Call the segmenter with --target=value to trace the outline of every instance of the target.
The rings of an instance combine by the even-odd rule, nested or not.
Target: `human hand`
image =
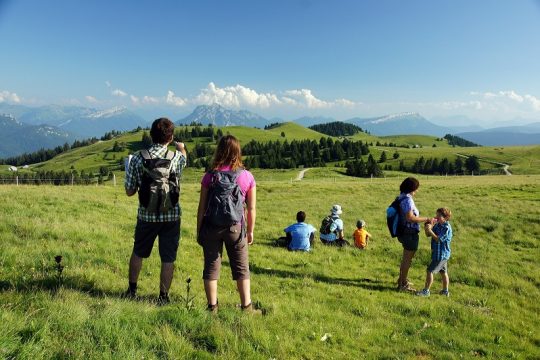
[[[252,245],[254,240],[254,236],[252,231],[251,233],[247,233],[247,241],[248,245]]]

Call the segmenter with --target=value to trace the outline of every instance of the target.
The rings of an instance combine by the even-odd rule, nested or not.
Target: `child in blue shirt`
[[[450,243],[453,235],[450,223],[448,222],[452,215],[451,211],[446,207],[437,209],[435,218],[425,223],[425,230],[426,236],[431,237],[431,252],[432,250],[431,262],[427,268],[427,272],[425,286],[423,290],[416,293],[416,295],[425,297],[430,296],[430,288],[433,282],[433,274],[439,272],[442,276],[442,282],[443,288],[440,292],[441,295],[449,296],[448,286],[449,280],[447,269],[447,264],[451,254]]]

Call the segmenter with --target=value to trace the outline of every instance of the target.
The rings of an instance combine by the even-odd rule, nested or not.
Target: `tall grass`
[[[158,308],[153,301],[158,293],[159,261],[157,250],[144,263],[139,282],[141,301],[122,300],[120,296],[127,286],[127,264],[131,250],[137,199],[125,197],[121,186],[60,187],[44,186],[0,186],[0,195],[3,200],[0,220],[0,359],[96,358],[207,359],[213,358],[240,359],[458,358],[462,357],[517,358],[540,358],[539,280],[540,184],[539,176],[420,178],[421,187],[415,200],[423,215],[430,215],[440,206],[449,206],[454,213],[452,255],[449,265],[451,297],[418,298],[394,291],[402,249],[397,241],[388,237],[384,221],[384,209],[396,195],[401,178],[353,180],[338,176],[328,182],[323,171],[319,182],[315,176],[304,181],[262,180],[258,181],[258,213],[254,244],[250,249],[253,297],[268,315],[254,318],[235,309],[238,298],[226,259],[219,285],[220,312],[216,318],[206,313],[202,280],[202,253],[194,238],[199,185],[195,181],[182,185],[182,237],[170,305]],[[317,227],[334,202],[342,205],[347,237],[351,235],[356,218],[364,218],[373,238],[367,250],[326,248],[318,244],[311,253],[292,253],[272,245],[300,209],[307,212],[307,221]],[[428,240],[423,236],[409,278],[421,288],[430,256]],[[183,302],[187,278],[191,276],[195,307],[187,310]],[[59,282],[53,256],[62,254],[65,267]],[[436,277],[433,294],[440,290],[440,279]]]

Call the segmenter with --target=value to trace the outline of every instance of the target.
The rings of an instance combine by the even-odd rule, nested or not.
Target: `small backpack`
[[[204,217],[208,224],[221,227],[231,226],[242,222],[244,214],[244,199],[240,187],[237,183],[237,178],[244,169],[241,168],[235,171],[211,171],[212,177],[212,181],[208,193],[208,197],[207,208]]]
[[[320,234],[324,234],[327,235],[331,233],[331,227],[334,222],[334,218],[330,215],[327,215],[322,221],[320,229]]]
[[[167,151],[164,158],[152,158],[148,150],[141,150],[140,154],[143,158],[143,171],[141,183],[139,190],[139,202],[148,212],[157,214],[164,213],[174,208],[178,203],[180,190],[177,177],[175,172],[171,171],[172,167],[172,163],[175,153]]]
[[[389,206],[386,211],[387,226],[389,230],[391,237],[397,237],[402,235],[404,231],[405,226],[401,220],[401,213],[400,204],[405,197],[401,198],[397,197]]]

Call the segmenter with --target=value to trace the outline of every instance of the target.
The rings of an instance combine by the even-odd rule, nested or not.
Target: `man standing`
[[[186,152],[184,144],[180,142],[175,143],[176,151],[172,152],[168,150],[168,145],[173,141],[174,125],[168,118],[160,118],[153,122],[150,132],[153,144],[147,149],[143,149],[132,158],[126,171],[125,184],[126,195],[131,196],[139,192],[139,203],[137,221],[135,230],[133,251],[129,263],[129,287],[124,295],[128,298],[136,298],[137,282],[144,258],[149,258],[156,237],[159,237],[159,252],[161,260],[160,289],[158,304],[164,305],[169,302],[168,292],[172,281],[174,268],[180,237],[181,211],[179,201],[179,180],[186,163]]]

